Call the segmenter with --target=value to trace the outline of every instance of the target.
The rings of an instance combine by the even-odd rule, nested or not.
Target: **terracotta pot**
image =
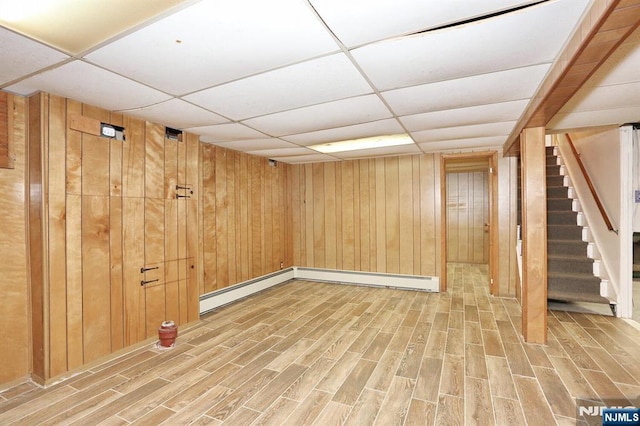
[[[158,330],[158,334],[159,338],[160,346],[165,347],[172,347],[175,343],[178,333],[178,329],[173,321],[166,321],[161,324],[161,326]]]

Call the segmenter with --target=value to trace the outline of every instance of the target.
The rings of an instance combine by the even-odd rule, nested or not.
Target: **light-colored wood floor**
[[[0,393],[0,424],[188,424],[358,425],[491,424],[575,424],[575,397],[633,399],[640,395],[640,332],[625,321],[604,316],[550,312],[548,346],[523,344],[520,334],[521,312],[516,300],[488,297],[486,271],[482,266],[450,265],[450,292],[441,294],[297,281],[279,286],[205,316],[199,324],[181,335],[175,348],[161,352],[149,345],[43,390],[28,382]]]

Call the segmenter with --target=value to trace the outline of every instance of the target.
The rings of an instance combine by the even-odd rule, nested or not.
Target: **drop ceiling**
[[[0,89],[26,96],[40,90],[196,133],[207,143],[291,163],[300,163],[442,151],[501,148],[590,5],[592,0],[489,0],[479,1],[457,0],[203,0],[199,1],[115,0],[0,0]],[[549,123],[549,130],[620,124],[640,119],[640,32],[636,30]],[[321,155],[308,147],[313,144],[407,132],[415,143],[408,145]]]

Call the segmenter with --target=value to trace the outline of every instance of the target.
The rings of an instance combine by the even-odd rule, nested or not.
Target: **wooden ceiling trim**
[[[553,117],[606,60],[609,56],[640,24],[640,0],[596,0],[584,17],[577,30],[565,47],[559,58],[553,65],[550,71],[502,148],[505,155],[516,155],[519,151],[519,136],[523,129],[533,127],[544,127]]]

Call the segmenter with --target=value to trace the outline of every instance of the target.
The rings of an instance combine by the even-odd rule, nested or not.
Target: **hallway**
[[[489,297],[485,266],[457,264],[449,266],[449,292],[442,294],[297,281],[286,283],[204,316],[198,324],[181,333],[175,349],[160,351],[150,343],[118,358],[94,366],[65,381],[43,390],[28,382],[0,392],[0,424],[192,424],[310,424],[399,425],[430,424],[575,424],[575,396],[599,401],[603,398],[631,400],[638,404],[640,369],[640,331],[624,321],[611,317],[550,311],[548,346],[524,344],[518,334],[522,315],[516,300]]]

